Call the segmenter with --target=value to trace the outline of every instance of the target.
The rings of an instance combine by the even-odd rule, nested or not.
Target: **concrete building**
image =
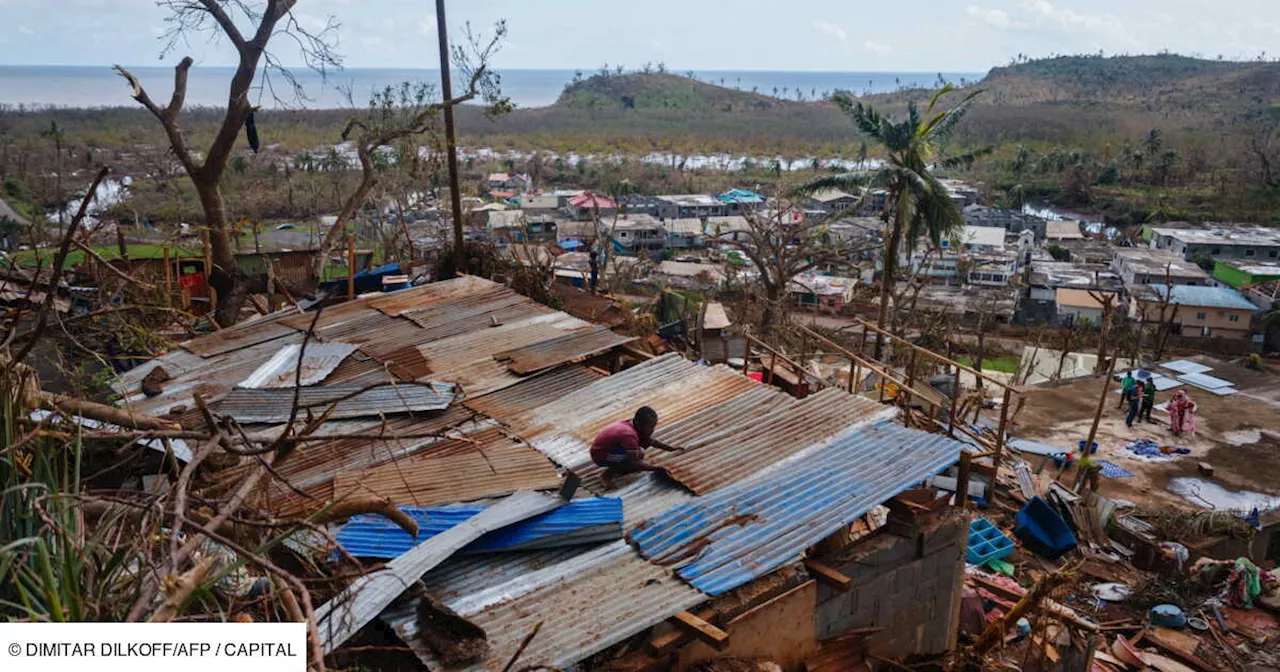
[[[814,193],[807,197],[804,202],[805,207],[823,211],[829,213],[848,209],[854,206],[860,198],[837,189],[826,189]]]
[[[524,174],[492,173],[487,176],[487,185],[490,190],[508,190],[520,192],[528,190],[532,187],[532,180],[528,175]]]
[[[681,218],[660,222],[667,234],[667,249],[692,249],[705,247],[705,225],[702,219],[694,218]]]
[[[687,194],[683,195],[661,195],[654,197],[657,202],[657,211],[655,215],[660,219],[702,218],[728,215],[728,204],[715,197],[708,194]]]
[[[1197,256],[1207,256],[1217,259],[1275,260],[1280,258],[1280,230],[1265,227],[1224,224],[1214,225],[1209,228],[1188,228],[1156,227],[1150,229],[1150,247],[1169,250],[1188,261]]]
[[[1103,317],[1103,303],[1096,298],[1103,292],[1080,289],[1058,288],[1055,297],[1057,321],[1061,324],[1067,325],[1080,324],[1100,325]],[[1120,306],[1118,301],[1113,305]]]
[[[1216,261],[1213,277],[1217,280],[1235,289],[1241,289],[1269,282],[1280,281],[1280,262],[1260,262],[1248,263],[1225,261]]]
[[[1076,220],[1046,220],[1044,240],[1050,241],[1079,240],[1085,238],[1085,236],[1081,229],[1081,223]]]
[[[1230,288],[1214,287],[1148,285],[1140,289],[1131,296],[1131,315],[1149,322],[1161,322],[1160,307],[1168,296],[1168,307],[1164,317],[1174,325],[1173,333],[1192,338],[1220,337],[1242,339],[1249,336],[1251,318],[1257,307],[1238,292]]]
[[[998,209],[974,204],[964,208],[962,212],[967,225],[981,227],[997,227],[1013,233],[1019,233],[1025,230],[1029,230],[1033,232],[1037,241],[1045,240],[1046,230],[1046,219],[1016,210]]]
[[[667,231],[662,223],[648,215],[629,215],[625,218],[619,218],[616,223],[607,221],[604,225],[607,230],[611,230],[615,243],[628,252],[634,254],[641,254],[647,252],[659,252],[665,249],[667,244]]]
[[[1123,279],[1125,286],[1131,293],[1137,286],[1170,283],[1176,285],[1199,286],[1211,285],[1210,276],[1199,266],[1167,250],[1144,248],[1117,248],[1110,269]]]
[[[838,314],[845,305],[853,301],[855,288],[858,282],[855,278],[819,275],[806,273],[793,277],[787,288],[793,305],[804,308],[813,308],[820,312]]]

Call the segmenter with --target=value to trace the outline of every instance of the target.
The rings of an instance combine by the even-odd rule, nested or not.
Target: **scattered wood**
[[[668,649],[678,648],[688,642],[692,637],[685,628],[678,628],[655,637],[649,642],[648,648],[656,652],[661,652]],[[712,609],[703,609],[695,612],[697,618],[707,621],[717,616],[717,612]]]
[[[47,410],[78,416],[127,428],[145,430],[182,430],[181,424],[131,412],[127,410],[73,397],[41,391],[39,398],[41,407]]]
[[[841,592],[845,592],[849,590],[852,580],[834,568],[815,560],[805,560],[804,565],[816,579],[834,589]]]
[[[1219,668],[1204,661],[1195,654],[1200,642],[1199,638],[1191,634],[1161,627],[1152,627],[1146,631],[1146,639],[1154,645],[1183,661],[1192,665],[1197,669],[1212,671]]]
[[[419,591],[416,613],[418,626],[418,636],[445,667],[452,667],[476,660],[485,655],[489,649],[486,633],[483,629],[457,614],[446,606],[435,601],[423,591]]]
[[[718,650],[722,650],[729,644],[729,634],[712,624],[692,613],[685,611],[677,614],[669,620],[675,624],[681,627],[698,639]]]
[[[1202,475],[1207,476],[1213,476],[1214,472],[1214,468],[1206,462],[1201,461],[1197,463],[1198,470]]]

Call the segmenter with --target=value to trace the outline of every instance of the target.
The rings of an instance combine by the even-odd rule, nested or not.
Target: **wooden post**
[[[962,509],[968,507],[968,486],[970,478],[971,468],[971,452],[962,449],[960,455],[958,466],[955,506]],[[994,478],[993,483],[992,490],[994,490]]]
[[[859,349],[859,356],[865,357],[865,349],[867,338],[867,327],[864,323],[863,327]]]
[[[993,459],[993,475],[987,498],[989,505],[994,505],[997,498],[996,477],[997,479],[1005,443],[1006,426],[1009,408],[1011,401],[1011,388],[1006,387],[1003,397],[1000,420],[997,433],[995,452]]]
[[[204,263],[204,279],[207,290],[209,301],[210,314],[216,310],[218,301],[217,292],[210,283],[213,270],[213,265],[209,231],[207,226],[201,229],[202,236]]]
[[[166,307],[171,305],[171,298],[173,275],[170,256],[170,251],[168,246],[163,246],[162,251],[164,270],[164,277],[163,292],[164,304]]]
[[[849,359],[850,370],[847,389],[849,394],[853,394],[858,371],[858,364],[851,356]]]
[[[1099,402],[1096,408],[1091,428],[1085,443],[1086,454],[1095,439],[1101,416],[1105,408],[1110,386],[1111,385],[1118,357],[1112,357],[1104,381],[1100,395]]]
[[[948,435],[954,438],[955,432],[956,415],[958,399],[961,391],[960,372],[958,364],[954,369],[953,388],[951,398],[950,410],[949,429]]]
[[[348,234],[347,238],[348,248],[347,263],[348,261],[347,295],[349,301],[355,298],[355,241],[353,234]]]
[[[768,375],[768,382],[771,386],[774,382],[774,368],[776,365],[777,356],[776,351],[770,349],[770,365]]]
[[[748,376],[750,371],[751,351],[751,341],[749,336],[744,338],[745,347],[744,356],[743,372],[744,376]]]
[[[273,263],[269,256],[261,257],[263,259],[267,275],[266,288],[268,312],[273,312],[277,309],[276,300],[275,276]]]

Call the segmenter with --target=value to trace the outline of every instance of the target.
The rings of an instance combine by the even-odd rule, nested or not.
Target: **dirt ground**
[[[1199,476],[1198,463],[1205,462],[1215,470],[1211,480],[1231,490],[1247,490],[1280,495],[1280,401],[1280,377],[1251,371],[1222,362],[1204,361],[1215,368],[1210,375],[1234,381],[1241,391],[1236,395],[1220,396],[1186,385],[1182,387],[1198,405],[1196,435],[1176,437],[1170,432],[1167,414],[1157,410],[1152,413],[1154,424],[1136,423],[1131,430],[1124,425],[1125,410],[1119,409],[1118,382],[1107,384],[1107,399],[1097,436],[1099,455],[1135,474],[1134,478],[1102,478],[1101,494],[1130,500],[1142,505],[1177,504],[1186,507],[1187,501],[1165,489],[1172,477]],[[1087,378],[1051,386],[1026,387],[1026,404],[1016,416],[1013,435],[1071,449],[1087,437],[1103,386],[1102,378]],[[1191,453],[1169,462],[1144,462],[1124,449],[1125,444],[1135,438],[1147,438],[1163,444],[1191,449]],[[1176,389],[1158,393],[1156,406],[1168,401]],[[1027,456],[1034,467],[1047,457]],[[1071,469],[1061,479],[1069,484],[1075,479]]]

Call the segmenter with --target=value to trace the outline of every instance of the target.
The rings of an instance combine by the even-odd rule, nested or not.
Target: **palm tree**
[[[920,237],[927,237],[935,247],[964,226],[962,212],[932,172],[934,168],[965,165],[990,152],[990,148],[947,157],[941,155],[940,146],[968,111],[981,90],[970,93],[948,110],[937,110],[939,100],[955,89],[950,84],[935,91],[922,113],[914,101],[909,103],[906,117],[899,119],[887,117],[868,105],[855,101],[846,94],[837,94],[833,99],[864,136],[882,147],[884,155],[878,168],[823,176],[806,183],[797,190],[802,196],[833,188],[863,195],[853,208],[859,208],[876,189],[886,191],[885,205],[879,217],[888,225],[889,238],[883,249],[883,275],[881,283],[878,325],[883,329],[887,323],[889,303],[896,277],[899,249],[913,252]],[[876,358],[881,355],[884,339],[878,335],[876,343]]]

